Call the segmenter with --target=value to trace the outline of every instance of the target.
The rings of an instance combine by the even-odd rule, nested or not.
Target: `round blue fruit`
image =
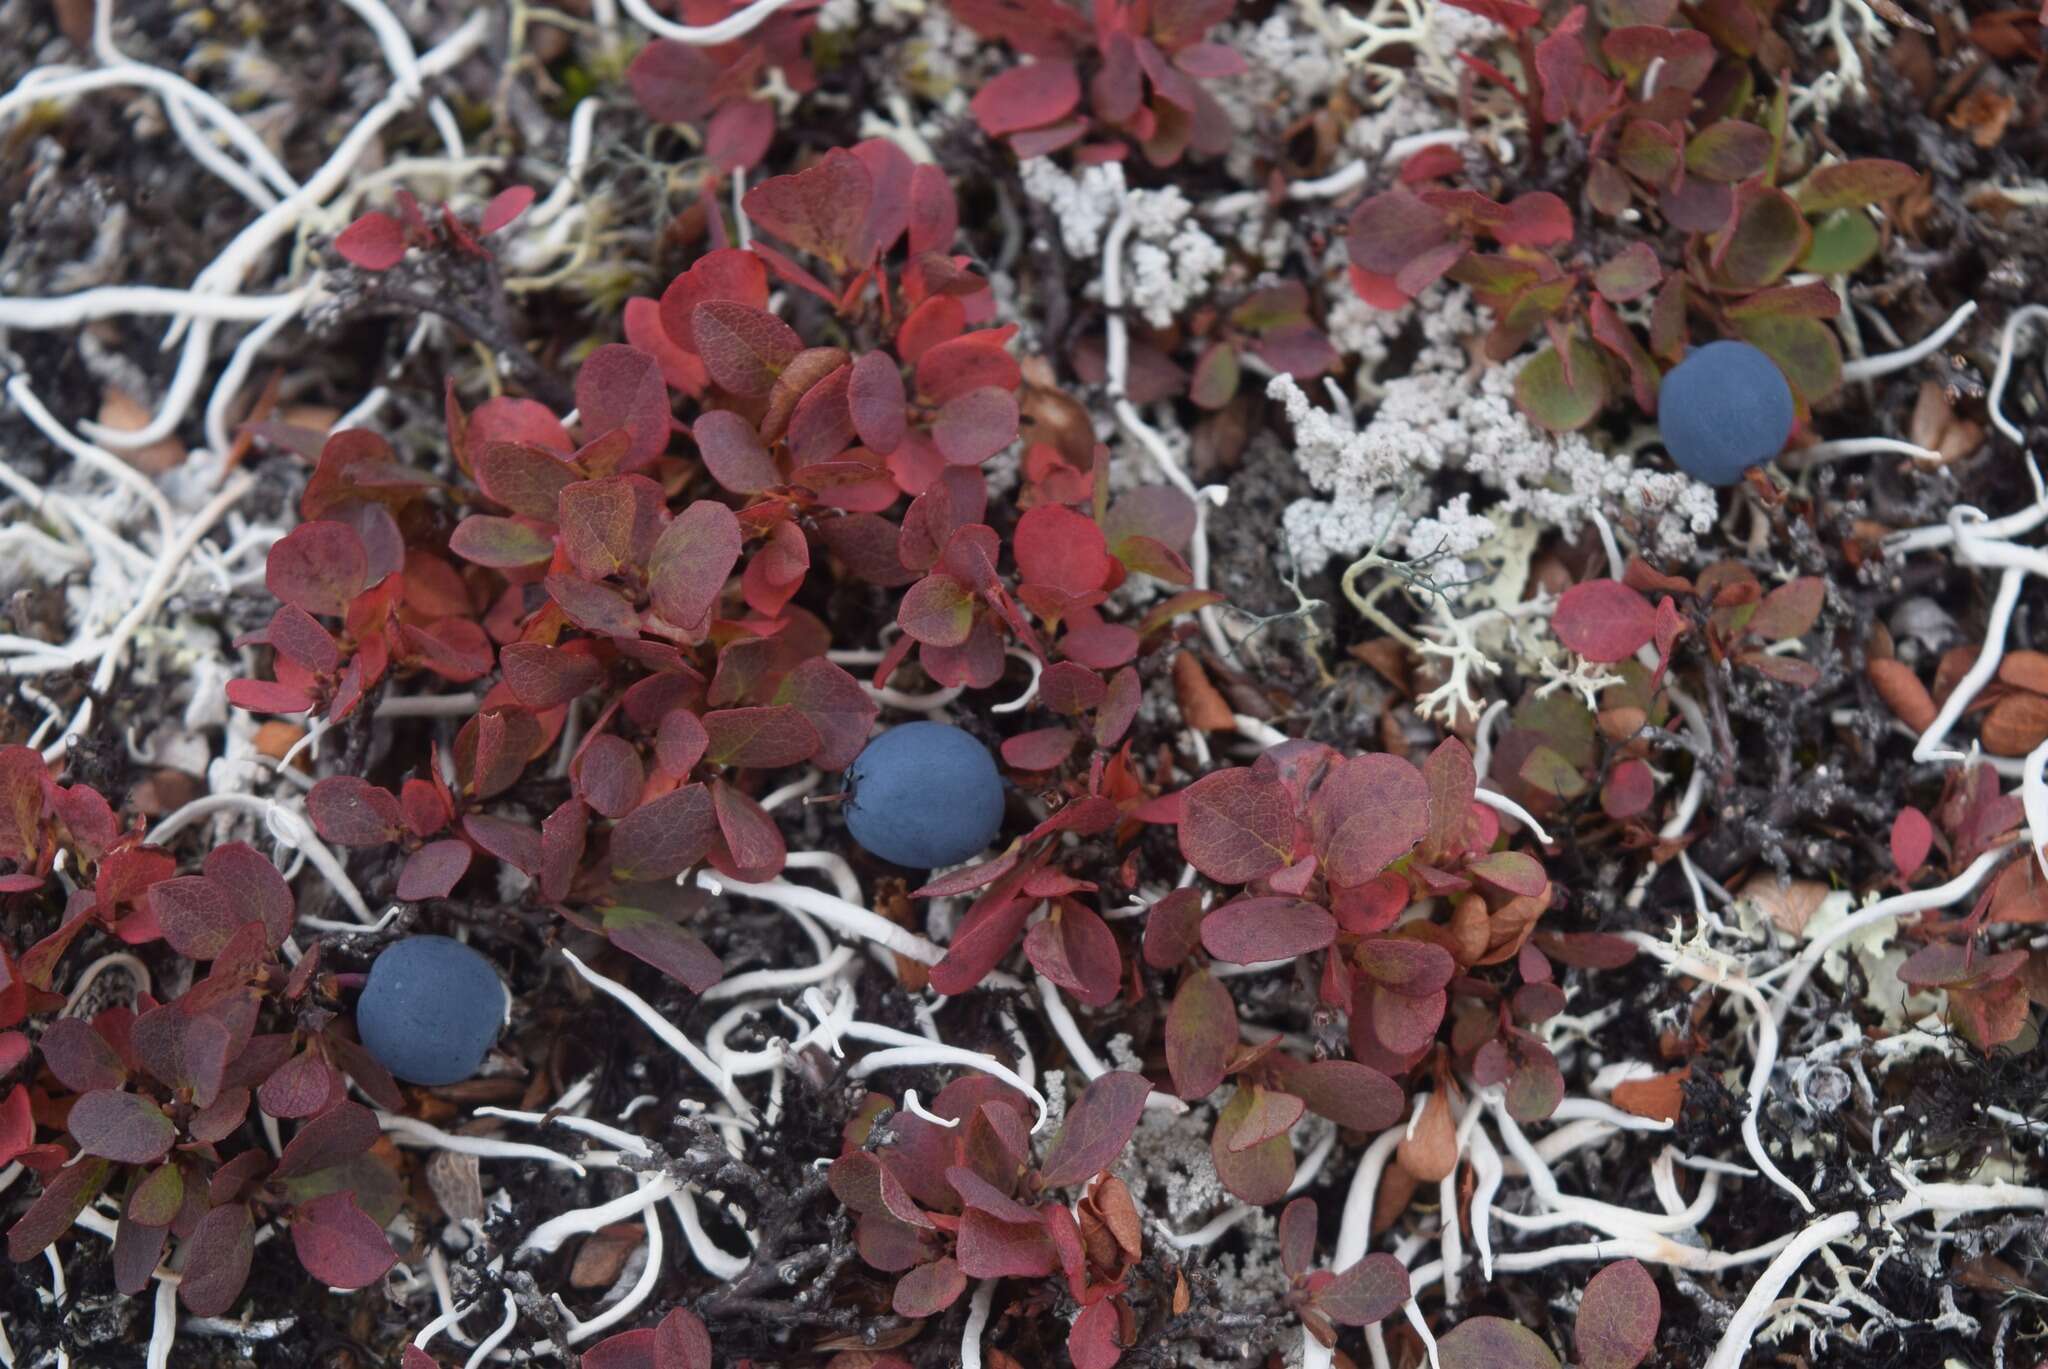
[[[1743,341],[1722,340],[1694,349],[1663,378],[1659,394],[1659,422],[1666,447],[1680,468],[1695,479],[1723,487],[1739,482],[1746,471],[1780,454],[1796,420],[1793,396],[1783,372],[1765,352]]]
[[[396,942],[378,954],[357,1004],[356,1023],[362,1043],[372,1056],[399,1080],[437,1087],[473,1077],[499,1034],[507,1013],[508,995],[493,964],[479,952],[452,938],[418,934]]]
[[[1001,830],[1004,806],[1003,784],[991,754],[979,741],[955,726],[927,721],[896,726],[871,740],[848,770],[845,818],[852,837],[868,852],[899,865],[925,870],[962,862],[986,848]]]

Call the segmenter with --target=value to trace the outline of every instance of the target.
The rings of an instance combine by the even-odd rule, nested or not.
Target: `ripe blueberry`
[[[362,1042],[371,1055],[398,1079],[434,1087],[459,1082],[474,1075],[497,1037],[507,1011],[507,993],[492,963],[478,952],[453,938],[417,934],[394,943],[377,956],[356,1006],[356,1024]]]
[[[1663,378],[1659,394],[1659,422],[1666,447],[1682,471],[1706,483],[1725,487],[1741,480],[1745,471],[1780,454],[1796,419],[1793,395],[1782,371],[1765,352],[1745,342],[1722,340],[1694,349]]]
[[[988,846],[1002,827],[1004,803],[1002,782],[991,754],[979,741],[955,726],[926,721],[896,726],[870,741],[848,771],[845,816],[849,832],[864,849],[881,858],[911,868],[928,869],[962,862]]]

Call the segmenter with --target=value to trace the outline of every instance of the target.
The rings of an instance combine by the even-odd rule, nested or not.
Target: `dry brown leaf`
[[[148,475],[160,475],[181,465],[187,458],[187,448],[174,435],[139,448],[116,448],[116,453],[128,464]],[[145,428],[152,418],[150,411],[134,398],[118,388],[109,387],[104,395],[98,419],[101,426],[118,431],[135,431]]]
[[[1946,118],[1951,127],[1968,133],[1972,142],[1981,149],[1990,149],[2002,140],[2017,109],[2017,101],[2009,94],[1980,85],[1959,101]]]
[[[605,1227],[584,1241],[576,1254],[570,1274],[571,1287],[582,1290],[609,1288],[615,1282],[633,1252],[646,1238],[643,1224],[635,1222]]]
[[[2048,653],[2030,650],[2007,651],[2001,659],[1996,677],[2003,683],[2038,694],[2048,695]]]
[[[1877,693],[1894,715],[1915,732],[1924,732],[1934,721],[1937,711],[1933,698],[1910,667],[1893,658],[1873,658],[1867,662],[1866,673]]]
[[[306,729],[299,725],[280,720],[272,719],[260,724],[252,738],[252,744],[259,753],[273,760],[281,761],[294,745],[305,737]],[[298,767],[310,773],[310,761],[306,753],[302,752],[295,762]]]
[[[1757,874],[1741,887],[1738,895],[1751,901],[1779,929],[1793,936],[1800,935],[1829,892],[1828,885],[1812,880],[1781,881],[1777,874]]]
[[[1675,1123],[1682,1105],[1682,1084],[1689,1077],[1691,1066],[1643,1079],[1628,1080],[1615,1085],[1610,1099],[1617,1108],[1643,1118]]]
[[[1431,1094],[1423,1105],[1420,1117],[1398,1146],[1397,1155],[1403,1168],[1420,1182],[1438,1183],[1451,1174],[1456,1165],[1458,1152],[1451,1104],[1447,1090],[1439,1089]]]
[[[1351,646],[1348,653],[1364,662],[1405,697],[1413,697],[1412,663],[1406,648],[1394,638],[1384,636]]]
[[[1942,466],[1959,460],[1975,451],[1984,439],[1984,427],[1972,421],[1959,419],[1955,413],[1946,387],[1930,379],[1921,385],[1914,410],[1909,422],[1909,439],[1916,444],[1941,453]]]
[[[478,1156],[437,1149],[430,1157],[425,1167],[425,1175],[430,1189],[443,1211],[453,1220],[482,1222],[487,1214],[480,1178]]]
[[[1224,732],[1235,730],[1234,712],[1221,693],[1211,682],[1198,657],[1184,650],[1173,660],[1172,675],[1179,707],[1184,723],[1195,731]]]
[[[2048,698],[2029,692],[2015,692],[1999,700],[1984,717],[1979,734],[1985,749],[1993,755],[2012,757],[2024,756],[2048,737]]]
[[[1480,895],[1472,894],[1460,899],[1453,909],[1449,927],[1450,934],[1455,943],[1452,953],[1461,965],[1475,964],[1487,951],[1489,943],[1489,918],[1484,899]]]
[[[1390,1228],[1407,1209],[1418,1187],[1418,1180],[1397,1160],[1385,1168],[1375,1201],[1370,1231],[1376,1235]]]

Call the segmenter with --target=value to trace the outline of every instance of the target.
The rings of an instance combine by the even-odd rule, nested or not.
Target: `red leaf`
[[[624,428],[630,436],[629,450],[620,463],[623,470],[632,471],[652,463],[667,445],[672,423],[667,387],[657,358],[628,344],[606,344],[593,351],[578,370],[575,391],[582,432],[593,438],[616,428]]]
[[[333,245],[344,259],[361,269],[381,272],[395,266],[404,256],[406,249],[405,229],[397,219],[380,211],[372,211],[359,217],[334,239]]]
[[[821,656],[806,659],[785,677],[774,696],[776,704],[792,706],[806,718],[819,736],[816,751],[809,759],[824,770],[840,770],[851,764],[866,744],[868,733],[879,714],[879,706],[847,671]]]
[[[1458,967],[1448,950],[1433,943],[1402,937],[1379,937],[1360,942],[1353,953],[1359,968],[1374,981],[1404,996],[1420,998],[1443,991]]]
[[[768,298],[767,271],[760,257],[749,251],[725,248],[709,252],[671,283],[660,299],[660,316],[664,328],[681,351],[692,356],[699,352],[692,325],[692,316],[697,305],[709,300],[725,300],[755,308],[764,306]]]
[[[737,561],[744,538],[737,518],[730,509],[715,500],[697,500],[676,517],[656,540],[647,566],[653,607],[664,620],[681,629],[694,629],[708,617]]]
[[[1072,595],[1087,594],[1102,588],[1113,568],[1105,534],[1095,521],[1061,505],[1039,505],[1027,511],[1020,519],[1012,539],[1020,576],[1023,582],[1051,587]]]
[[[481,235],[488,235],[508,225],[523,213],[532,203],[537,194],[533,187],[516,184],[500,192],[487,203],[481,215],[478,230]]]
[[[853,443],[856,434],[848,398],[851,368],[842,364],[810,386],[796,403],[786,435],[793,461],[799,468],[831,461]]]
[[[951,1306],[965,1289],[966,1277],[957,1261],[947,1256],[913,1269],[898,1279],[892,1295],[892,1310],[899,1316],[910,1318],[931,1317]]]
[[[1636,817],[1647,811],[1654,800],[1655,790],[1654,776],[1646,763],[1636,758],[1624,758],[1614,765],[1602,787],[1600,797],[1602,809],[1608,816],[1619,821]]]
[[[1081,1183],[1111,1166],[1124,1149],[1136,1127],[1151,1089],[1144,1076],[1126,1071],[1111,1071],[1092,1080],[1072,1105],[1039,1173],[1042,1188],[1065,1187]]]
[[[426,844],[409,858],[397,882],[396,897],[402,901],[420,901],[447,897],[469,867],[473,855],[467,843],[452,838]]]
[[[182,1240],[174,1264],[184,1275],[178,1287],[178,1299],[189,1311],[202,1316],[220,1316],[230,1310],[246,1282],[253,1259],[253,1223],[248,1206],[236,1201],[207,1211],[189,1236]]]
[[[1642,595],[1619,581],[1602,578],[1574,585],[1561,595],[1553,615],[1552,627],[1560,642],[1588,660],[1599,663],[1616,663],[1632,657],[1656,633],[1656,613]]]
[[[1066,761],[1080,740],[1076,733],[1066,727],[1049,727],[1006,738],[1000,748],[1004,763],[1020,770],[1041,772],[1055,769]]]
[[[1416,846],[1430,830],[1429,789],[1421,772],[1403,758],[1381,753],[1371,753],[1337,761],[1310,799],[1306,810],[1314,848],[1329,879],[1345,885],[1363,884]]]
[[[899,604],[897,620],[907,636],[922,644],[941,647],[958,647],[967,642],[974,626],[974,599],[968,589],[950,575],[934,572],[920,580],[906,591]]]
[[[723,965],[719,958],[698,938],[659,913],[635,907],[615,906],[605,909],[602,926],[613,944],[682,984],[693,993],[701,993],[722,979]]]
[[[1052,915],[1034,926],[1025,938],[1025,951],[1033,966],[1053,983],[1073,995],[1088,1006],[1105,1006],[1117,997],[1123,965],[1116,937],[1100,916],[1074,900],[1063,900]]]
[[[1268,896],[1234,900],[1212,911],[1202,922],[1202,944],[1217,959],[1236,964],[1284,960],[1328,947],[1335,940],[1336,920],[1322,906],[1295,898]]]
[[[1410,1283],[1406,1267],[1394,1255],[1375,1251],[1340,1272],[1316,1293],[1312,1304],[1332,1321],[1344,1326],[1360,1327],[1375,1324],[1393,1313],[1410,1297]]]
[[[331,776],[317,782],[307,796],[307,811],[317,832],[326,840],[353,847],[372,847],[398,840],[403,822],[399,800],[387,791],[355,776]]]
[[[84,1094],[73,1103],[66,1125],[78,1142],[82,1153],[128,1164],[154,1163],[165,1155],[177,1138],[177,1127],[154,1102],[138,1094],[112,1089],[97,1089]]]
[[[739,414],[724,410],[716,410],[699,416],[692,430],[707,470],[722,487],[734,493],[746,495],[758,494],[782,483],[782,476],[771,453],[752,424]]]
[[[532,642],[517,642],[506,645],[500,652],[500,663],[506,683],[519,703],[537,712],[565,704],[591,691],[605,675],[602,667],[591,654]]]
[[[225,692],[230,703],[251,712],[286,714],[304,712],[314,707],[314,700],[303,691],[280,683],[259,680],[235,679],[227,683]]]
[[[1288,1133],[1305,1112],[1305,1105],[1298,1097],[1254,1084],[1250,1086],[1251,1102],[1246,1112],[1223,1142],[1231,1153],[1242,1153]]]
[[[1222,1083],[1239,1042],[1239,1028],[1233,1000],[1227,987],[1205,968],[1187,977],[1176,992],[1165,1023],[1165,1048],[1169,1071],[1179,1097],[1190,1099],[1204,1098]]]
[[[1366,1132],[1380,1131],[1399,1121],[1405,1112],[1405,1097],[1400,1087],[1380,1071],[1356,1061],[1329,1058],[1285,1070],[1280,1077],[1280,1087],[1301,1098],[1309,1109],[1348,1128]]]
[[[667,880],[705,858],[719,833],[709,790],[702,784],[692,784],[638,808],[619,821],[610,834],[610,866],[613,877],[624,884]]]
[[[976,466],[1006,448],[1017,437],[1019,412],[1016,397],[1006,389],[990,386],[966,391],[944,402],[930,430],[935,444],[950,463],[962,466]]]
[[[710,851],[711,864],[729,878],[750,883],[763,882],[780,873],[787,853],[784,841],[774,819],[751,798],[722,781],[714,779],[710,786],[714,811],[723,842]]]
[[[974,1278],[1022,1277],[1040,1279],[1054,1272],[1058,1260],[1042,1223],[1022,1224],[1006,1223],[972,1208],[963,1215],[957,1241],[957,1254],[963,1272]]]
[[[355,1204],[353,1192],[331,1193],[301,1204],[294,1210],[291,1231],[294,1248],[303,1267],[319,1281],[333,1288],[358,1289],[376,1282],[396,1263],[396,1256],[381,1227]]]
[[[822,743],[817,731],[799,710],[786,704],[711,711],[701,718],[709,740],[707,754],[712,763],[734,767],[769,768],[799,764],[811,757]]]
[[[1254,1107],[1253,1089],[1240,1086],[1219,1114],[1211,1138],[1211,1158],[1219,1180],[1229,1192],[1250,1205],[1261,1206],[1283,1198],[1294,1177],[1294,1159],[1290,1139],[1284,1135],[1272,1137],[1259,1145],[1233,1152],[1226,1143]]]
[[[1082,89],[1073,63],[1052,59],[1032,62],[1009,69],[983,85],[970,102],[972,114],[988,136],[996,137],[1057,122],[1073,112],[1080,103]]]
[[[66,1088],[79,1093],[120,1088],[127,1080],[127,1070],[117,1052],[102,1033],[82,1018],[60,1017],[44,1030],[36,1044],[50,1070]],[[27,1095],[21,1092],[22,1118],[27,1125]],[[25,1148],[31,1133],[26,1128],[17,1140]],[[4,1127],[0,1127],[0,1138],[6,1137]],[[14,1105],[15,1097],[11,1094],[7,1102]],[[0,1139],[0,1151],[5,1149],[4,1139]]]
[[[473,514],[466,517],[457,525],[449,541],[449,551],[473,564],[501,570],[515,569],[545,563],[554,555],[554,541],[543,526],[532,519]]]
[[[1655,1348],[1656,1334],[1661,1317],[1661,1304],[1656,1282],[1640,1262],[1630,1259],[1606,1266],[1593,1276],[1583,1294],[1574,1328],[1574,1338],[1581,1369],[1635,1369]]]
[[[763,310],[728,300],[714,299],[696,305],[691,312],[690,332],[712,382],[733,394],[745,397],[763,397],[771,391],[779,373],[804,348],[800,337],[782,320]]]
[[[771,178],[747,191],[741,203],[755,226],[806,252],[823,258],[839,271],[867,264],[870,253],[868,221],[874,190],[873,176],[859,157],[835,147],[819,162],[799,173]]]
[[[245,920],[253,916],[254,910],[245,913],[231,905],[227,888],[203,876],[187,876],[162,881],[150,887],[145,896],[147,907],[154,913],[165,940],[176,953],[198,960],[211,960],[218,956]]]
[[[1233,768],[1206,775],[1180,793],[1182,811],[1177,835],[1182,853],[1202,874],[1222,884],[1242,884],[1283,867],[1292,861],[1295,831],[1294,807],[1283,784],[1246,768]]]
[[[343,616],[350,601],[366,586],[369,558],[356,530],[339,522],[320,520],[302,524],[272,546],[266,565],[266,586],[277,599],[314,615]]]
[[[1203,916],[1201,891],[1191,887],[1175,890],[1151,906],[1147,913],[1143,939],[1143,952],[1147,963],[1156,969],[1169,969],[1182,963],[1200,942],[1200,929]]]
[[[643,564],[659,530],[664,501],[663,491],[654,481],[638,475],[618,475],[567,485],[559,493],[557,515],[563,549],[577,573],[593,581],[618,575]]]
[[[1932,847],[1933,829],[1926,815],[1917,808],[1910,805],[1902,808],[1895,818],[1890,835],[1890,847],[1893,860],[1902,880],[1910,880],[1923,866]]]
[[[862,443],[878,455],[886,456],[896,451],[906,431],[905,391],[900,368],[886,353],[876,351],[863,354],[854,362],[849,382],[849,402],[853,425]]]

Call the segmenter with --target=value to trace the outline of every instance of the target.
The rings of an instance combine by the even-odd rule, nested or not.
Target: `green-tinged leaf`
[[[1880,244],[1878,229],[1866,213],[1855,209],[1833,211],[1815,225],[1810,246],[1798,264],[1801,270],[1823,275],[1847,274],[1856,271],[1874,257]]]
[[[1630,1259],[1606,1266],[1593,1276],[1583,1294],[1574,1329],[1574,1340],[1581,1369],[1635,1369],[1655,1348],[1656,1333],[1661,1317],[1661,1301],[1655,1280],[1639,1261]]]
[[[1818,168],[1797,185],[1792,192],[1800,209],[1809,214],[1821,214],[1840,209],[1856,209],[1901,195],[1919,184],[1920,174],[1904,163],[1882,159],[1859,159]]]
[[[1761,127],[1741,120],[1724,119],[1710,125],[1693,137],[1686,149],[1685,162],[1689,173],[1711,180],[1730,184],[1746,180],[1760,172],[1768,161],[1771,148],[1771,136]]]
[[[1797,317],[1753,317],[1730,320],[1737,335],[1767,353],[1784,372],[1796,395],[1808,407],[1833,392],[1841,383],[1842,357],[1836,333],[1817,319]]]
[[[644,909],[618,906],[604,909],[604,931],[613,944],[679,982],[694,993],[701,993],[721,979],[723,970],[721,961],[701,940],[664,915]]]
[[[1575,337],[1571,340],[1572,366],[1568,377],[1562,355],[1552,346],[1546,346],[1527,363],[1516,378],[1515,391],[1518,406],[1533,421],[1554,433],[1580,429],[1597,415],[1608,399],[1609,388],[1605,364],[1601,352],[1588,340]]]
[[[1613,303],[1626,303],[1649,293],[1663,279],[1663,271],[1655,251],[1648,243],[1637,241],[1629,245],[1624,251],[1595,270],[1592,281],[1600,295]]]
[[[1713,268],[1720,284],[1737,289],[1759,289],[1778,281],[1807,250],[1812,232],[1798,205],[1781,190],[1750,184],[1739,189],[1732,225],[1714,236]]]
[[[1314,1296],[1314,1306],[1332,1321],[1342,1326],[1361,1327],[1381,1322],[1409,1298],[1411,1289],[1407,1269],[1394,1255],[1375,1251],[1341,1271]]]
[[[1229,1192],[1247,1204],[1262,1206],[1282,1199],[1293,1179],[1295,1167],[1293,1151],[1288,1135],[1277,1135],[1246,1150],[1231,1150],[1228,1143],[1250,1115],[1255,1104],[1253,1089],[1240,1087],[1218,1115],[1211,1141],[1211,1155],[1218,1178]]]
[[[1227,342],[1214,342],[1206,349],[1196,363],[1190,387],[1190,399],[1199,407],[1211,410],[1220,409],[1230,402],[1239,388],[1241,369],[1236,347]]]
[[[1238,1021],[1230,991],[1206,968],[1184,979],[1168,1012],[1165,1031],[1165,1047],[1169,1073],[1181,1098],[1201,1099],[1217,1089],[1226,1075],[1228,1063],[1238,1044]]]
[[[449,550],[471,563],[495,569],[512,569],[546,563],[553,555],[554,538],[543,526],[529,519],[478,515],[470,515],[462,520],[450,537]]]
[[[1840,312],[1840,299],[1830,287],[1820,281],[1805,284],[1774,287],[1758,291],[1728,304],[1725,311],[1730,319],[1760,317],[1834,319]]]
[[[1441,1369],[1559,1369],[1559,1361],[1536,1333],[1514,1322],[1497,1317],[1484,1316],[1466,1319],[1437,1341]]]

